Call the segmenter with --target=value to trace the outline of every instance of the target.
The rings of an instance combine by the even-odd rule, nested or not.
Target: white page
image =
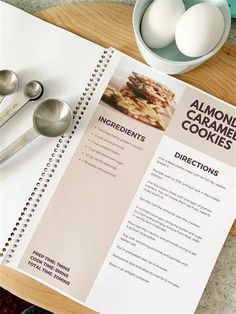
[[[0,3],[0,69],[12,69],[19,75],[19,87],[16,93],[5,98],[0,105],[1,111],[20,94],[24,85],[31,80],[38,80],[44,85],[45,91],[40,100],[26,104],[10,121],[0,129],[0,151],[32,126],[32,115],[34,110],[39,102],[48,98],[60,98],[66,101],[71,107],[75,107],[97,63],[102,52],[103,48],[80,37],[43,21],[1,1]],[[58,139],[40,137],[0,167],[0,247],[2,247],[16,221],[43,169]]]

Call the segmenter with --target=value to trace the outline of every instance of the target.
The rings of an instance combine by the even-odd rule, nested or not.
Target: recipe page
[[[122,56],[104,92],[84,134],[19,264],[19,269],[32,275],[49,284],[98,311],[105,313],[145,313],[149,312],[162,313],[193,313],[234,218],[235,201],[234,197],[235,185],[235,112],[234,108],[173,78],[155,71],[130,58]]]

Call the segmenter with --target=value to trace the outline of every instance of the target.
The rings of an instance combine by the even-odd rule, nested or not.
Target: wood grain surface
[[[134,37],[132,27],[132,15],[133,7],[129,5],[113,3],[82,3],[78,4],[68,4],[51,8],[38,13],[37,16],[51,23],[59,26],[105,47],[114,47],[140,61],[144,62],[137,48]],[[236,46],[227,44],[215,56],[199,67],[189,72],[182,74],[177,77],[203,90],[232,104],[236,105]]]
[[[131,20],[133,7],[128,5],[111,3],[81,3],[79,4],[68,4],[51,8],[37,13],[37,16],[46,21],[59,26],[105,47],[112,46],[129,55],[143,62],[136,46],[132,29]],[[217,55],[193,71],[177,76],[179,78],[201,89],[230,103],[236,105],[236,46],[226,44]],[[0,266],[0,282],[1,286],[28,301],[38,305],[55,313],[63,314],[68,313],[90,314],[96,313],[71,300],[57,292],[30,278],[5,266]],[[236,222],[231,229],[231,235],[236,235]]]
[[[25,275],[6,266],[1,265],[0,270],[0,283],[2,287],[14,294],[32,303],[50,311],[54,313],[61,314],[92,314],[97,313],[66,297],[52,289]],[[0,306],[0,314],[1,312],[1,304]]]

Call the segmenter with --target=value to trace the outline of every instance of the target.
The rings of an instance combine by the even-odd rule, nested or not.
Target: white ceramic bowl
[[[200,1],[194,0],[183,0],[186,8],[187,9],[193,5],[201,2],[214,4],[219,8],[223,15],[225,23],[224,32],[219,42],[216,47],[207,54],[203,56],[196,58],[191,58],[186,56],[181,53],[174,42],[168,46],[164,48],[158,49],[152,49],[147,46],[144,42],[141,35],[140,30],[141,21],[144,13],[152,1],[153,0],[137,0],[134,8],[133,15],[133,27],[136,41],[140,52],[144,59],[149,65],[166,73],[171,74],[178,74],[186,72],[193,69],[210,58],[222,47],[226,40],[228,36],[230,30],[231,22],[231,15],[227,0],[204,0]]]

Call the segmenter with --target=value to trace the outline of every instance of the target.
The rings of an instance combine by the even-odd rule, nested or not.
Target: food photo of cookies
[[[175,101],[175,94],[167,87],[162,84],[133,71],[132,74],[128,76],[127,82],[119,89],[111,85],[108,85],[101,99],[107,104],[134,119],[164,131],[167,127],[170,120],[173,114],[173,105]]]

